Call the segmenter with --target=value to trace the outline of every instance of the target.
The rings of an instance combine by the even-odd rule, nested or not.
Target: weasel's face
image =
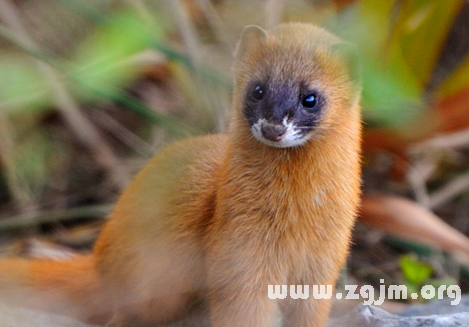
[[[339,112],[343,110],[351,110],[350,107],[360,99],[356,81],[356,51],[348,44],[322,29],[311,25],[297,24],[287,24],[281,26],[269,34],[259,27],[251,26],[245,28],[235,53],[237,93],[235,95],[236,107],[241,109],[254,138],[269,146],[281,148],[300,146],[334,128],[345,115]]]
[[[322,114],[322,109],[324,105],[324,98],[319,90],[300,84],[274,82],[270,80],[256,80],[247,85],[243,110],[249,124],[251,131],[255,138],[267,145],[280,148],[291,147],[301,145],[308,141],[312,134],[312,131],[319,122]]]

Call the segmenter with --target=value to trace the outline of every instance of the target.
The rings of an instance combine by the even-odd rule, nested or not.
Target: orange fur
[[[114,311],[113,326],[151,326],[176,320],[200,309],[200,303],[207,303],[212,327],[272,327],[281,319],[284,326],[301,327],[324,326],[331,302],[326,300],[270,300],[267,295],[267,285],[334,284],[347,255],[349,241],[359,199],[360,173],[359,164],[360,130],[359,95],[342,57],[331,52],[331,48],[341,41],[323,30],[310,25],[284,24],[262,41],[255,36],[245,35],[238,48],[235,75],[236,84],[231,123],[228,134],[196,138],[174,144],[155,157],[139,174],[120,198],[97,242],[91,256],[72,260],[70,264],[20,261],[0,263],[0,294],[19,284],[55,294],[42,308],[50,310],[50,305],[60,297],[75,310],[64,310],[67,315],[100,317],[110,311],[109,307],[96,302],[108,303]],[[289,148],[269,147],[254,139],[241,111],[246,87],[251,78],[272,74],[281,81],[304,80],[327,93],[327,104],[324,115],[310,140],[300,146]],[[95,299],[87,305],[85,299]]]
[[[112,309],[106,302],[102,286],[96,273],[94,256],[88,255],[67,261],[43,260],[28,260],[16,258],[0,260],[0,303],[8,305],[21,306],[68,316],[85,321],[95,323],[104,323],[108,320]]]

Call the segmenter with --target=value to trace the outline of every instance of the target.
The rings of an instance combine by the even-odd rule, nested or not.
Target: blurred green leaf
[[[395,0],[382,1],[370,0],[362,0],[358,2],[359,9],[355,16],[356,19],[355,26],[362,26],[361,33],[355,37],[362,39],[361,45],[362,43],[366,50],[376,50],[386,45],[391,25],[392,27],[393,13],[396,2]],[[367,38],[371,42],[366,42]],[[373,30],[373,34],[369,32]]]
[[[403,60],[423,87],[427,85],[443,47],[445,41],[449,30],[462,4],[463,0],[449,0],[445,1],[435,0],[406,0],[399,2],[398,10],[398,14],[390,36],[389,50],[396,60]]]
[[[12,111],[33,110],[38,110],[46,108],[51,105],[51,93],[48,84],[44,82],[44,77],[37,64],[28,57],[20,55],[11,55],[1,54],[0,59],[0,109]]]
[[[421,114],[422,105],[421,98],[423,87],[416,78],[402,57],[389,55],[390,37],[394,22],[395,1],[382,1],[364,0],[357,3],[357,6],[342,14],[333,30],[343,38],[355,44],[360,51],[363,74],[363,98],[362,103],[365,117],[369,120],[400,129],[404,129]]]
[[[379,67],[377,63],[370,60],[363,64],[363,94],[362,104],[364,108],[364,113],[368,119],[390,125],[399,129],[408,128],[408,124],[416,120],[421,113],[422,105],[420,97],[421,90],[412,78],[404,78],[395,71],[388,71]]]
[[[82,96],[86,98],[90,96],[89,89],[104,90],[112,89],[117,86],[122,86],[133,78],[138,75],[138,70],[134,65],[128,64],[131,57],[146,49],[150,48],[155,42],[161,42],[164,36],[164,30],[162,25],[154,24],[149,23],[134,12],[127,10],[115,13],[98,28],[91,36],[80,45],[75,55],[71,60],[73,64],[69,72],[76,80]]]
[[[402,131],[411,130],[415,122],[419,120],[425,106],[422,96],[441,52],[449,30],[461,7],[462,0],[451,0],[443,2],[438,0],[417,0],[387,1],[361,0],[344,14],[340,13],[342,19],[338,19],[338,26],[334,30],[344,38],[349,40],[357,45],[361,52],[363,67],[363,101],[364,113],[367,119],[385,125],[390,125]],[[466,77],[461,73],[458,78],[466,82]]]
[[[403,274],[409,284],[417,287],[420,285],[431,276],[433,270],[431,266],[425,263],[420,262],[415,256],[409,255],[405,255],[400,257],[399,263]]]

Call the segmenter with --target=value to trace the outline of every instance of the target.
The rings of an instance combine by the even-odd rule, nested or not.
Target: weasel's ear
[[[332,45],[332,51],[340,56],[344,61],[348,69],[350,76],[351,80],[356,84],[358,88],[361,88],[362,80],[362,70],[360,57],[359,52],[356,46],[348,42],[342,41]]]
[[[241,60],[244,55],[254,46],[258,44],[267,39],[267,34],[265,30],[258,26],[250,25],[245,27],[242,33],[240,40],[237,45],[236,49],[234,53],[234,56],[237,61]]]

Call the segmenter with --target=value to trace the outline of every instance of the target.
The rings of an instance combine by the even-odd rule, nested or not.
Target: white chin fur
[[[282,139],[276,142],[267,139],[262,135],[261,126],[267,121],[264,119],[259,119],[258,122],[251,126],[251,131],[256,139],[269,146],[280,148],[284,148],[298,146],[302,145],[308,141],[309,137],[308,135],[300,136],[300,131],[297,129],[295,129],[292,123],[287,123],[286,117],[283,122],[283,124],[287,129]]]

